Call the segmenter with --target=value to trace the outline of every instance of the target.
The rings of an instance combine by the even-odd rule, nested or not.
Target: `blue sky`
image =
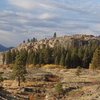
[[[58,32],[56,33],[60,36],[63,35],[79,33],[84,34],[89,34],[100,35],[100,0],[0,0],[0,44],[2,44],[6,46],[14,46],[27,39],[28,38],[36,37],[40,39],[43,38],[52,36],[54,32]]]

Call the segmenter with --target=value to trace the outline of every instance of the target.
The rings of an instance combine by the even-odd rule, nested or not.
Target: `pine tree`
[[[70,67],[71,61],[70,57],[71,59],[71,57],[69,52],[67,52],[65,59],[65,65],[66,67]]]
[[[11,50],[10,50],[6,53],[5,58],[6,64],[11,64],[12,63],[12,59]]]
[[[19,52],[19,55],[21,55],[23,59],[23,65],[26,66],[28,53],[27,50],[23,49]]]
[[[38,51],[36,52],[35,53],[33,59],[33,63],[34,65],[39,64],[39,55]]]
[[[55,32],[53,36],[53,38],[56,38],[57,37],[56,32]]]
[[[52,52],[49,46],[47,46],[44,50],[44,60],[45,64],[49,64],[52,63]]]
[[[73,48],[71,56],[71,65],[72,67],[76,67],[80,65],[80,60],[77,53],[77,49],[75,48]]]
[[[30,39],[28,39],[27,41],[29,44],[30,40]]]
[[[3,53],[2,56],[3,57],[2,59],[3,65],[5,62],[5,53]]]
[[[91,65],[93,69],[100,69],[100,47],[98,47],[95,51],[93,55],[93,56],[92,60]]]
[[[16,54],[15,50],[12,50],[11,54],[12,62],[13,63],[14,63],[16,58]]]
[[[35,55],[32,49],[28,52],[27,60],[27,64],[33,64],[33,60]]]
[[[89,52],[88,48],[86,48],[84,54],[82,61],[82,65],[85,69],[86,68],[89,66],[89,60],[90,62],[89,57]]]
[[[32,40],[31,38],[31,42],[36,42],[37,40],[34,36]]]
[[[53,51],[53,55],[54,63],[58,65],[59,65],[61,58],[61,54],[62,56],[61,51],[61,47],[58,45],[54,47]]]
[[[43,50],[39,49],[39,64],[40,68],[42,63],[43,65],[43,60],[42,51]]]
[[[65,66],[65,56],[62,54],[60,61],[60,65],[63,66]]]
[[[24,81],[25,81],[25,74],[27,73],[26,68],[24,65],[23,58],[24,57],[20,54],[21,55],[17,55],[15,62],[15,65],[13,69],[13,73],[15,77],[16,80],[17,78],[18,82],[18,86],[20,86],[21,80]]]
[[[25,40],[22,42],[25,43]]]
[[[78,50],[78,56],[80,60],[80,66],[82,66],[82,60],[84,55],[84,51],[82,47],[81,46]]]
[[[54,64],[55,63],[57,65],[59,65],[59,59],[57,55],[55,58]]]

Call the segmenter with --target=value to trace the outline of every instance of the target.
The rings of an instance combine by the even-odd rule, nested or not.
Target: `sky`
[[[15,46],[22,42],[24,40],[28,40],[26,39],[35,37],[39,39],[45,38],[46,37],[50,37],[52,36],[54,32],[56,32],[58,36],[76,34],[87,34],[100,35],[100,0],[0,0],[0,44],[2,44],[6,46]]]

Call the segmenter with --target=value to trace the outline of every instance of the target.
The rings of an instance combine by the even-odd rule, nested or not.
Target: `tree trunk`
[[[20,88],[20,77],[18,77],[18,85]]]

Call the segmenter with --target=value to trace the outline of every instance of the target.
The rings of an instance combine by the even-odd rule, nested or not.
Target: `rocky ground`
[[[94,72],[90,70],[86,69],[81,69],[80,73],[78,75],[76,74],[77,70],[78,69],[71,69],[53,68],[47,68],[41,67],[43,68],[28,68],[28,74],[26,78],[27,78],[26,82],[24,84],[22,81],[21,86],[21,88],[17,87],[17,83],[15,80],[11,80],[10,75],[7,74],[11,74],[11,70],[9,69],[6,70],[4,74],[4,77],[6,77],[6,79],[3,83],[3,89],[0,89],[0,100],[28,100],[30,97],[30,100],[66,100],[100,100],[100,70],[94,71]],[[55,89],[56,84],[58,84],[59,82],[62,86],[62,90],[63,89],[62,93],[57,93],[57,91]],[[2,70],[0,70],[0,71],[4,71]]]

